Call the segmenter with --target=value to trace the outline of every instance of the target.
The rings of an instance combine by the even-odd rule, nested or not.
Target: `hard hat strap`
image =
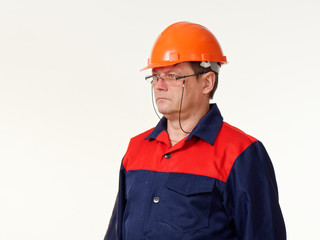
[[[220,69],[220,64],[217,62],[209,62],[211,63],[211,67],[212,71],[217,72],[215,73],[219,73]]]
[[[217,62],[202,61],[200,64],[201,67],[206,68],[210,67],[212,71],[217,72],[215,73],[219,73],[220,69],[220,64]]]

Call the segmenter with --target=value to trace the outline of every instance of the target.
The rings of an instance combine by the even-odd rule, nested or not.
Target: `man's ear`
[[[215,76],[214,72],[209,72],[204,74],[203,75],[203,88],[202,92],[204,95],[211,94],[209,93],[213,90],[215,82]]]

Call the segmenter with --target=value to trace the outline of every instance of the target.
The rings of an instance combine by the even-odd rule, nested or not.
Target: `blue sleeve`
[[[286,233],[284,221],[278,199],[278,190],[274,170],[270,159],[264,147],[261,142],[257,141],[250,145],[245,151],[240,154],[234,163],[226,183],[225,200],[225,205],[231,221],[234,225],[238,239],[245,240],[267,239],[270,240],[286,240]]]
[[[104,240],[122,240],[122,227],[123,227],[122,223],[123,215],[126,203],[125,194],[125,185],[126,171],[123,166],[122,164],[121,166],[119,178],[119,188],[116,200],[112,214],[106,234],[104,238]]]

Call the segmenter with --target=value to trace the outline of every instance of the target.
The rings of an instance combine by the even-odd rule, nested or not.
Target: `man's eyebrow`
[[[170,73],[178,74],[178,72],[174,69],[170,69],[166,71],[164,71],[164,74],[172,74]],[[157,75],[158,73],[158,71],[156,70],[152,70],[152,75]]]

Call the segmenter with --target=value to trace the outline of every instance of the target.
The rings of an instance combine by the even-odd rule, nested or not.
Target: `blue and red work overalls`
[[[216,104],[210,106],[210,111],[204,116],[186,139],[172,146],[166,131],[166,118],[162,119],[155,128],[145,132],[131,139],[128,149],[123,159],[120,174],[119,190],[113,212],[106,235],[104,240],[233,240],[237,239],[246,240],[260,239],[271,240],[286,240],[286,234],[284,222],[278,200],[278,191],[273,167],[269,157],[261,142],[224,122]]]

